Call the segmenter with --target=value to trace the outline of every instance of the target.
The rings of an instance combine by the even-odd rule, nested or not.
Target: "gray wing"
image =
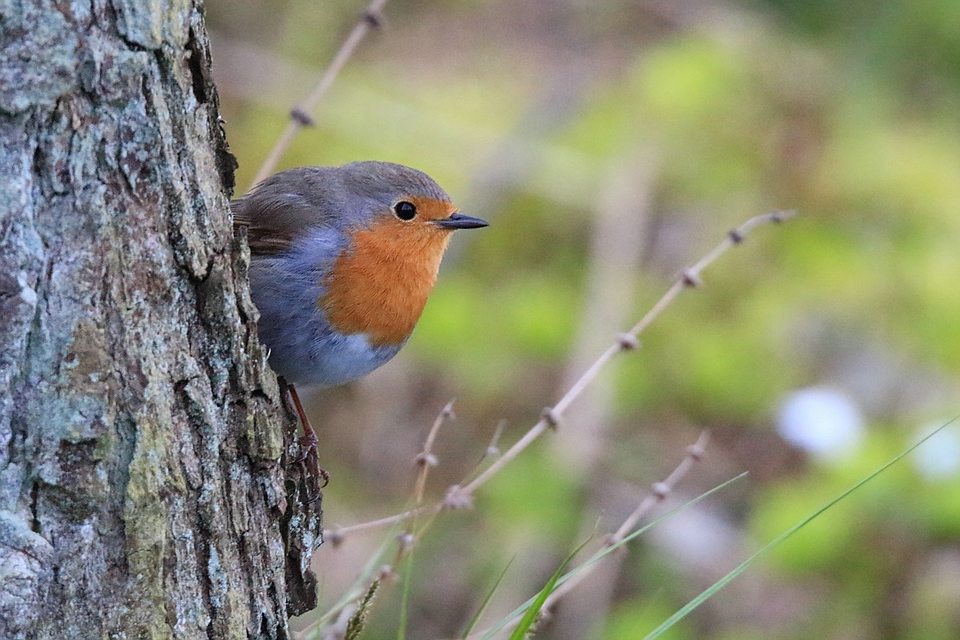
[[[342,197],[343,191],[341,170],[335,167],[301,167],[274,174],[259,184],[249,193],[230,203],[235,228],[246,227],[249,246],[253,255],[271,255],[287,250],[302,231],[310,227],[325,226],[331,224],[339,209],[343,207]]]

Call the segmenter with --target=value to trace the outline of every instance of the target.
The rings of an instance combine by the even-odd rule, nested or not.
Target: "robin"
[[[269,362],[292,399],[315,457],[316,439],[297,396],[295,385],[336,386],[358,379],[393,359],[408,339],[435,283],[441,260],[454,230],[487,227],[487,221],[461,214],[441,187],[423,172],[395,163],[367,161],[336,167],[301,167],[277,173],[231,204],[235,227],[246,226],[251,255],[249,277],[252,298],[260,313],[258,328],[261,342],[270,349]]]

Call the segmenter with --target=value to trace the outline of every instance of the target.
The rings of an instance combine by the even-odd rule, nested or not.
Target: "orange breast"
[[[385,217],[370,227],[354,233],[351,247],[338,258],[331,272],[323,282],[328,291],[318,302],[332,328],[344,334],[366,333],[374,347],[400,344],[410,335],[423,310],[436,279],[441,260],[452,233],[428,222],[432,219],[447,217],[455,208],[444,202],[417,199],[418,220],[404,222],[394,217]]]

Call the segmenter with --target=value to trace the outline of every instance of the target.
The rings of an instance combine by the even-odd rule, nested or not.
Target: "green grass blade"
[[[575,549],[572,553],[568,555],[535,598],[514,630],[510,637],[510,640],[523,640],[534,623],[538,616],[546,600],[556,587],[565,569],[572,560],[585,546],[592,538],[588,538]]]
[[[558,582],[557,587],[562,584],[593,563],[597,562],[610,553],[631,541],[643,533],[677,513],[705,499],[712,494],[723,489],[732,483],[745,477],[748,473],[744,472],[705,492],[693,499],[669,511],[642,527],[638,529],[614,544],[599,550],[583,563],[561,578]],[[505,617],[484,633],[481,640],[488,640],[507,625],[511,621],[533,604],[533,597]]]
[[[644,640],[652,640],[659,637],[667,630],[703,603],[715,593],[742,573],[761,556],[784,541],[813,520],[894,464],[912,452],[958,418],[955,417],[926,436],[860,480],[811,514],[788,529],[776,538],[752,555],[711,586],[680,609],[645,637]]]
[[[571,578],[584,569],[625,545],[666,519],[683,510],[703,500],[712,494],[747,476],[747,471],[738,475],[703,493],[691,500],[669,511],[626,536],[622,539],[610,545],[595,552],[592,556],[561,579],[560,584]]]
[[[506,565],[494,584],[492,588],[487,594],[476,613],[468,624],[461,637],[462,640],[466,640],[467,637],[472,630],[487,607],[498,589],[510,567],[516,558],[515,554]]]
[[[400,614],[398,623],[397,640],[405,640],[408,617],[409,598],[410,586],[412,582],[414,550],[410,548],[406,560],[406,567],[403,573],[403,584],[401,593]]]

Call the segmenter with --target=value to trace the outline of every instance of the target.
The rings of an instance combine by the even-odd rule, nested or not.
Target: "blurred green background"
[[[322,462],[333,478],[325,494],[325,525],[348,525],[400,512],[413,495],[413,462],[439,409],[455,396],[457,419],[442,429],[427,493],[433,500],[473,470],[503,420],[502,449],[517,439],[616,335],[634,324],[678,274],[745,218],[774,209],[797,208],[802,215],[781,227],[763,227],[704,274],[705,287],[685,293],[643,337],[643,348],[610,365],[557,433],[550,433],[477,495],[475,510],[443,513],[415,547],[406,638],[439,638],[459,634],[511,557],[516,558],[480,627],[494,622],[535,592],[581,539],[614,530],[655,482],[665,478],[703,428],[713,434],[706,457],[680,484],[669,508],[745,470],[750,476],[657,527],[560,605],[536,637],[555,639],[638,639],[747,556],[960,409],[960,5],[956,0],[776,1],[394,0],[387,5],[383,29],[368,37],[283,161],[283,167],[377,159],[411,164],[437,178],[466,213],[490,219],[489,229],[457,235],[421,322],[402,355],[358,385],[310,394],[310,411],[320,427]],[[924,447],[806,528],[668,633],[674,639],[957,639],[960,633],[960,431],[952,425]],[[243,192],[286,123],[288,110],[307,94],[366,6],[348,0],[208,0],[216,82]],[[338,599],[389,534],[360,533],[315,554],[324,607]],[[383,591],[364,638],[397,638],[401,587],[396,582]]]

